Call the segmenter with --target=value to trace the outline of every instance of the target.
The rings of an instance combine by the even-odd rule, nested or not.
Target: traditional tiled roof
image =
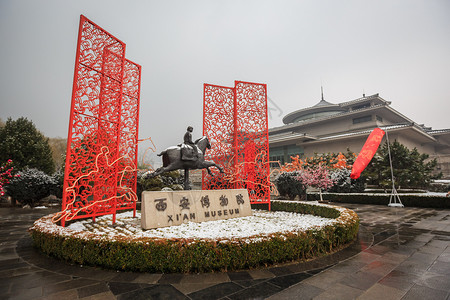
[[[345,102],[339,103],[339,106],[344,107],[354,105],[361,102],[365,102],[369,100],[375,99],[380,100],[385,103],[389,105],[392,103],[389,101],[387,101],[380,97],[378,93],[377,94],[366,96],[353,100]]]
[[[335,139],[335,138],[353,136],[367,134],[371,133],[373,129],[368,129],[370,130],[364,130],[356,132],[345,133],[334,135],[323,137],[320,138],[320,140]],[[380,127],[380,129],[382,129],[386,131],[403,128],[414,126],[411,124],[396,124],[398,125],[384,126]]]
[[[282,119],[285,124],[290,124],[296,121],[298,118],[315,114],[313,113],[335,112],[331,116],[327,116],[315,117],[310,120],[314,120],[313,121],[322,119],[328,117],[338,116],[342,113],[348,113],[351,106],[359,103],[372,102],[371,107],[383,106],[388,105],[391,103],[379,97],[379,94],[375,94],[370,96],[359,98],[351,101],[334,104],[327,101],[322,98],[320,102],[313,106],[297,110],[288,114]],[[307,119],[300,122],[305,123],[310,119]],[[378,103],[372,103],[376,99]]]
[[[342,138],[356,136],[367,135],[372,132],[373,128],[357,131],[340,133],[331,135],[321,136],[311,136],[305,133],[299,133],[291,132],[271,135],[270,140],[271,143],[285,142],[291,140],[297,140],[297,141],[301,139],[318,142]],[[380,126],[379,128],[387,132],[400,129],[412,128],[419,132],[430,140],[434,140],[434,137],[430,134],[422,129],[418,124],[412,123],[403,123],[405,124],[400,124],[384,126]],[[439,132],[444,131],[450,133],[450,129],[446,130],[442,130]]]
[[[345,111],[334,114],[333,115],[325,116],[319,118],[306,120],[301,122],[291,123],[269,129],[269,132],[288,129],[306,125],[318,122],[348,115],[355,114],[362,111],[373,110],[373,109],[385,106],[386,105],[378,104],[380,105],[376,105],[369,107],[359,109],[350,111]]]
[[[442,129],[438,130],[427,130],[427,133],[431,135],[435,135],[442,134],[450,133],[450,129]]]

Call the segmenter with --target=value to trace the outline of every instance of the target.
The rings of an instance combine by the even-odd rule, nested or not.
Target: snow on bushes
[[[257,212],[254,218],[245,218],[206,222],[202,225],[190,223],[169,228],[138,233],[136,228],[139,223],[139,219],[119,220],[115,225],[101,226],[101,230],[92,223],[78,223],[65,228],[52,223],[50,215],[37,220],[30,230],[34,245],[45,253],[70,262],[87,265],[92,265],[120,270],[151,272],[203,272],[235,270],[264,266],[295,260],[310,259],[336,250],[348,244],[356,238],[359,225],[359,217],[352,211],[344,208],[289,201],[272,201],[273,210],[290,212]],[[307,216],[311,214],[323,219]],[[298,218],[298,223],[294,224],[293,220]],[[250,227],[259,231],[249,231]],[[274,229],[268,233],[268,228]],[[198,229],[203,225],[203,230]]]
[[[56,193],[61,189],[60,174],[54,173],[57,175],[51,176],[37,169],[26,169],[17,173],[17,177],[11,180],[6,189],[8,195],[23,205],[27,205],[34,206],[43,198]]]

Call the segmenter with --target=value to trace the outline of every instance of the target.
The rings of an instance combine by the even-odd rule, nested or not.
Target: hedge
[[[321,229],[313,229],[302,232],[279,233],[249,242],[240,239],[224,242],[205,240],[177,239],[151,239],[151,238],[111,240],[95,238],[81,238],[74,235],[66,236],[49,232],[40,220],[49,223],[53,215],[46,216],[37,221],[30,230],[34,246],[46,254],[73,263],[96,266],[118,270],[131,271],[173,273],[225,271],[253,268],[297,260],[306,260],[332,252],[347,245],[356,238],[359,226],[359,219],[355,212],[347,209],[306,204],[290,201],[286,202],[278,201],[272,201],[272,210],[285,210],[293,212],[308,213],[324,217],[335,217],[338,223],[326,226]],[[55,230],[61,232],[64,230]]]
[[[369,204],[382,205],[389,205],[390,194],[372,194],[360,193],[350,194],[328,193],[322,193],[322,198],[327,201],[331,202],[342,203]],[[410,207],[436,208],[445,209],[450,209],[450,197],[437,196],[431,195],[403,194],[398,194],[403,206]],[[308,200],[319,200],[319,194],[308,194]]]

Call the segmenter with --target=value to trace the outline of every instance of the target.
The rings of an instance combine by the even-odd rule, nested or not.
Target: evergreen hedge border
[[[332,193],[322,193],[322,198],[327,201],[338,203],[368,204],[383,205],[388,205],[391,193],[383,194],[356,193],[352,194]],[[405,207],[418,207],[427,208],[450,209],[450,197],[437,196],[433,195],[407,194],[399,194],[399,197],[402,203]],[[308,194],[308,200],[319,200],[320,198],[319,194]]]
[[[73,263],[126,271],[176,273],[226,271],[254,268],[292,261],[310,259],[333,252],[346,246],[356,239],[359,227],[359,219],[356,213],[349,209],[330,206],[308,204],[291,201],[272,201],[272,210],[296,212],[337,219],[336,224],[326,226],[320,229],[312,229],[302,232],[278,233],[250,241],[246,241],[238,239],[229,241],[195,240],[185,239],[122,239],[110,240],[95,238],[77,237],[76,234],[67,236],[60,229],[57,233],[49,233],[45,226],[40,226],[38,220],[30,230],[34,246],[47,255]],[[47,222],[54,215],[48,215],[39,220],[46,218]]]

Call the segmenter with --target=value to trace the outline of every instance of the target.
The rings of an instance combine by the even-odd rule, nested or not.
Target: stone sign
[[[178,225],[189,222],[200,222],[218,220],[248,216],[252,215],[249,196],[247,189],[228,189],[226,190],[207,190],[175,191],[144,191],[142,194],[141,217],[141,227],[144,229],[150,229]]]

